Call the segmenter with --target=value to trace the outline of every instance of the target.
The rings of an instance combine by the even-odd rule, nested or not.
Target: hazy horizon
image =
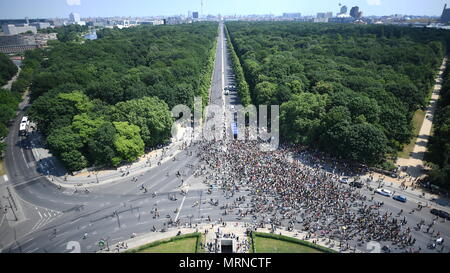
[[[315,15],[319,12],[333,12],[334,15],[338,13],[340,8],[339,4],[346,5],[349,11],[352,6],[359,6],[365,16],[378,16],[398,14],[424,16],[440,16],[446,0],[349,0],[315,0],[315,2],[298,0],[230,0],[226,1],[214,0],[203,0],[203,15],[262,15],[267,14],[280,15],[284,13],[298,12],[304,15]],[[71,12],[79,13],[83,18],[90,17],[112,17],[116,16],[133,17],[156,16],[187,15],[189,11],[197,11],[201,13],[201,0],[170,0],[166,1],[142,0],[40,0],[38,6],[35,0],[1,0],[0,7],[0,19],[43,18],[67,18]]]

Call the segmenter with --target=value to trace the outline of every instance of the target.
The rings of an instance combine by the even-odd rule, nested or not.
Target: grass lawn
[[[5,173],[3,162],[3,161],[0,160],[0,175],[4,175]]]
[[[135,253],[195,253],[195,251],[197,239],[196,237],[191,237],[193,238],[188,238],[177,240],[170,242],[164,243],[141,250]]]
[[[403,158],[409,158],[413,150],[418,136],[424,120],[426,115],[426,112],[422,110],[417,110],[414,115],[413,120],[413,137],[408,145],[405,145],[403,151],[402,151],[398,153],[398,157]]]
[[[325,252],[310,247],[295,243],[286,241],[268,238],[261,237],[259,236],[255,236],[255,247],[256,253],[323,253]]]

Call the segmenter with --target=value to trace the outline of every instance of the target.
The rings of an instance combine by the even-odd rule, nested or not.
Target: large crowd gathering
[[[410,229],[405,226],[406,222],[393,215],[379,211],[384,204],[362,194],[359,190],[337,182],[343,174],[355,175],[365,170],[353,167],[349,164],[338,164],[335,160],[325,157],[318,152],[304,151],[302,147],[282,147],[276,151],[266,152],[260,151],[257,141],[234,141],[230,142],[214,141],[201,143],[199,155],[203,163],[196,171],[196,175],[205,175],[207,184],[219,186],[227,196],[232,196],[241,191],[249,191],[249,196],[237,196],[233,202],[221,207],[225,214],[235,214],[238,220],[244,218],[251,219],[255,227],[270,225],[274,230],[283,226],[289,229],[299,229],[317,237],[329,238],[341,242],[344,247],[351,243],[361,245],[371,241],[381,241],[389,243],[406,250],[411,249],[415,242]]]

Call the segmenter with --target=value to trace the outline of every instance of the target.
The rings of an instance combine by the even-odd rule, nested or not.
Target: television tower
[[[203,18],[203,9],[204,3],[203,5],[203,0],[201,0],[201,15]]]

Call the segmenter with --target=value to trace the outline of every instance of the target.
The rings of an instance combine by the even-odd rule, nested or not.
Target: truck
[[[29,124],[30,123],[27,116],[23,116],[21,122],[19,126],[19,136],[26,136],[28,134]]]

